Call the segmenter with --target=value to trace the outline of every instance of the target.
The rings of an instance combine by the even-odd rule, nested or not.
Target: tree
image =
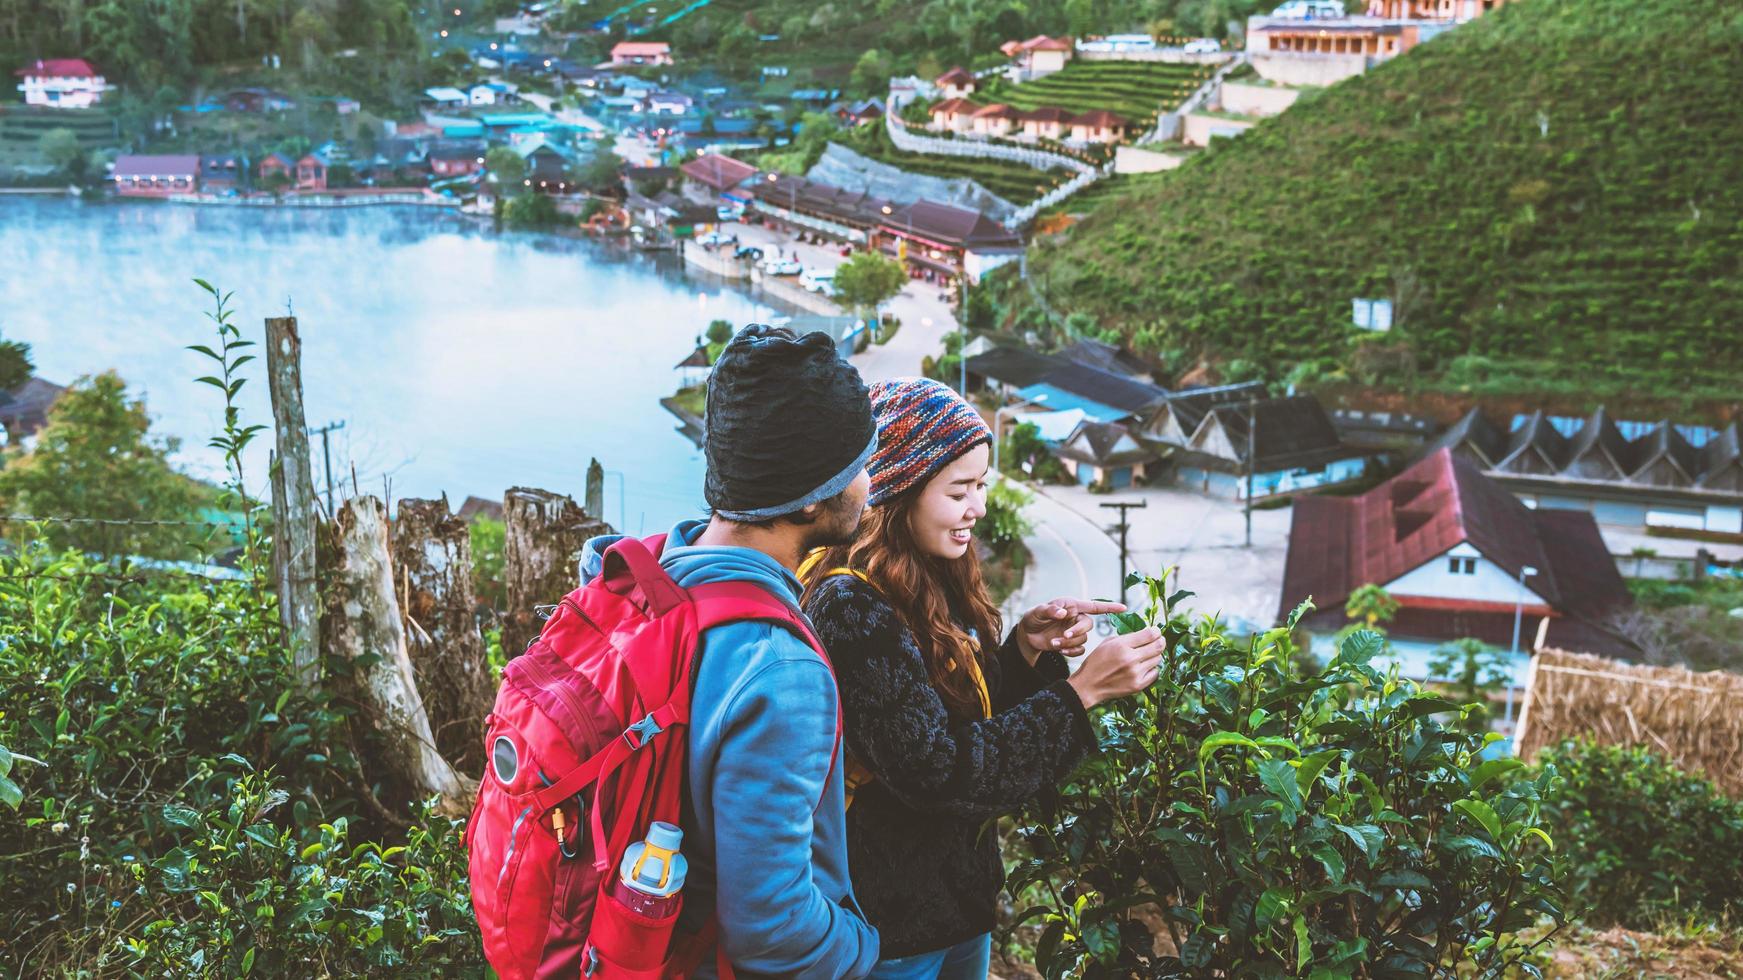
[[[86,159],[76,134],[70,128],[58,127],[44,132],[38,141],[39,151],[42,157],[58,171],[76,177],[82,175],[85,169]]]
[[[614,186],[619,182],[624,162],[607,144],[600,143],[588,159],[576,168],[574,176],[577,182],[590,189],[599,189]]]
[[[511,147],[499,146],[488,150],[485,159],[485,166],[493,181],[500,187],[518,188],[526,176],[526,167],[524,159]]]
[[[1478,707],[1465,717],[1462,727],[1467,731],[1483,731],[1487,729],[1489,716],[1489,695],[1511,681],[1512,675],[1510,654],[1469,637],[1456,640],[1437,649],[1427,666],[1432,676],[1447,682],[1456,700],[1465,703],[1477,703]]]
[[[29,345],[18,341],[7,341],[0,337],[0,391],[5,391],[15,387],[28,379],[33,370]]]
[[[0,470],[0,506],[11,512],[46,518],[91,518],[127,521],[174,521],[191,519],[200,499],[194,483],[171,468],[167,459],[178,447],[176,440],[151,437],[144,401],[129,400],[124,381],[112,371],[79,380],[57,400],[33,450],[8,453]],[[39,532],[54,546],[113,556],[193,557],[195,536],[186,525],[46,523]],[[24,534],[35,536],[35,528],[26,524]]]
[[[866,51],[861,55],[853,69],[850,80],[850,85],[855,91],[865,94],[876,94],[885,90],[892,71],[890,59],[884,52],[874,48]]]
[[[1383,587],[1375,584],[1366,584],[1356,589],[1346,601],[1345,614],[1351,621],[1376,630],[1395,616],[1400,604],[1388,594]]]
[[[511,227],[527,229],[547,228],[562,223],[563,217],[558,211],[554,202],[548,195],[540,193],[525,193],[511,198],[504,207],[504,222]]]
[[[899,293],[907,282],[908,276],[903,263],[876,252],[862,251],[854,254],[836,270],[834,285],[836,300],[845,307],[859,311],[872,311]]]

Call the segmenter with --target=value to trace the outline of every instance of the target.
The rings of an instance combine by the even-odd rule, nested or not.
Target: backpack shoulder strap
[[[762,587],[748,581],[724,581],[693,586],[688,589],[696,608],[698,634],[723,623],[743,621],[762,621],[783,626],[797,635],[818,654],[835,683],[833,663],[806,620],[797,610]],[[843,737],[844,716],[837,682],[836,722],[831,753],[830,774],[838,761]]]

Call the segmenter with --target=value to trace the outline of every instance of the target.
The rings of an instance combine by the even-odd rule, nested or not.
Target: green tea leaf
[[[1373,630],[1361,629],[1348,634],[1342,642],[1332,664],[1365,664],[1384,650],[1386,643],[1385,636]]]
[[[1452,802],[1452,807],[1470,818],[1477,823],[1498,843],[1501,839],[1501,823],[1493,808],[1481,801],[1472,799],[1463,799]]]

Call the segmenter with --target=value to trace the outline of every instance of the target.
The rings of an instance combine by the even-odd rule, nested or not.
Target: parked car
[[[743,208],[727,205],[719,205],[717,208],[717,217],[722,221],[736,221],[741,219],[743,215]]]
[[[735,250],[734,255],[735,259],[747,259],[753,262],[760,262],[764,257],[764,252],[762,248],[756,246],[742,245]]]
[[[1221,52],[1222,48],[1218,40],[1211,38],[1198,38],[1185,43],[1184,52],[1188,54],[1212,54]]]
[[[762,261],[762,270],[765,275],[775,276],[800,275],[804,269],[798,259],[781,257],[772,257]]]
[[[835,269],[812,269],[804,270],[800,277],[799,284],[806,290],[828,296],[833,295],[834,289],[833,284]]]
[[[731,236],[721,232],[711,232],[697,237],[697,243],[709,248],[727,245],[736,242],[736,236]]]
[[[1290,0],[1271,11],[1271,17],[1306,19],[1341,18],[1346,16],[1344,4],[1339,0]]]

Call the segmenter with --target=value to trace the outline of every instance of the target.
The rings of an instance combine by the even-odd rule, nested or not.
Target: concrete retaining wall
[[[1287,85],[1327,86],[1365,72],[1369,63],[1368,56],[1361,54],[1311,54],[1287,52],[1256,52],[1251,55],[1251,61],[1258,74],[1266,80]]]
[[[1277,115],[1291,107],[1301,95],[1300,90],[1296,89],[1236,82],[1224,82],[1221,92],[1221,103],[1224,111],[1245,115],[1264,117]]]

